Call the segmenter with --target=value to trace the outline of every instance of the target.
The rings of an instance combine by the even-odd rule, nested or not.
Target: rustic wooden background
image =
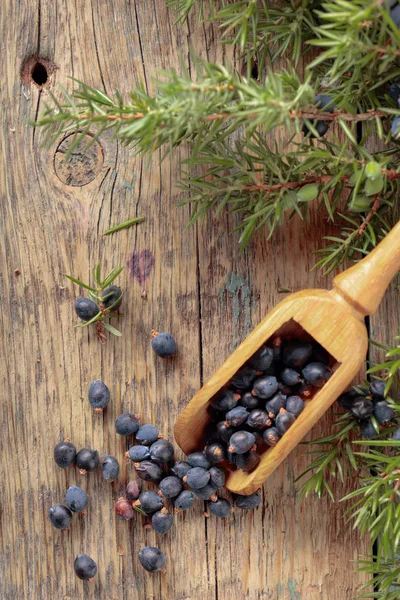
[[[323,213],[311,215],[305,225],[293,220],[268,243],[261,237],[239,256],[234,218],[210,216],[204,224],[185,230],[191,209],[176,207],[181,194],[175,189],[184,148],[160,164],[160,152],[154,156],[150,170],[121,145],[104,138],[89,164],[79,155],[69,174],[62,164],[62,148],[46,151],[40,148],[41,133],[27,124],[44,108],[47,92],[30,82],[29,64],[20,77],[23,60],[36,53],[46,59],[52,89],[60,83],[71,89],[71,75],[109,92],[117,88],[125,94],[143,78],[148,90],[153,90],[152,79],[160,68],[178,67],[182,57],[190,67],[189,47],[207,59],[236,61],[229,47],[218,45],[218,28],[192,16],[189,23],[174,27],[174,16],[162,0],[100,0],[74,1],[6,0],[0,13],[2,70],[0,147],[1,165],[0,196],[1,390],[1,562],[0,597],[4,600],[36,599],[257,600],[341,600],[354,598],[365,577],[354,572],[352,562],[368,548],[344,521],[344,506],[311,499],[299,504],[294,479],[308,463],[304,448],[298,448],[264,486],[262,506],[252,514],[237,511],[228,522],[204,517],[201,503],[177,518],[175,528],[163,538],[144,528],[140,515],[131,522],[117,522],[112,508],[132,470],[123,458],[125,443],[114,432],[114,420],[123,411],[141,412],[144,420],[156,423],[171,438],[177,413],[236,346],[283,295],[279,290],[329,286],[329,280],[312,270],[313,252],[328,229]],[[128,265],[119,280],[125,291],[122,322],[123,337],[101,346],[92,331],[74,329],[73,301],[79,290],[64,278],[63,272],[88,280],[91,267],[99,262],[106,268]],[[79,448],[87,445],[118,456],[123,468],[117,483],[106,484],[99,473],[82,476],[73,468],[61,471],[52,460],[54,443],[68,436]],[[76,516],[69,531],[53,530],[46,513],[51,505],[62,500],[67,487],[75,483],[88,489],[90,501],[87,517]],[[394,297],[389,293],[371,327],[375,338],[388,343],[400,327],[393,307]],[[173,362],[158,361],[149,346],[152,327],[173,332],[179,344],[179,354]],[[150,576],[141,569],[137,555],[142,545],[157,545],[167,554],[167,574]],[[109,385],[113,399],[104,415],[96,416],[87,404],[88,383],[100,377]],[[93,584],[83,583],[74,576],[73,559],[84,551],[98,562],[99,572]],[[137,215],[147,218],[143,224],[106,238],[101,235],[108,227]],[[329,431],[332,413],[310,433],[313,438]]]

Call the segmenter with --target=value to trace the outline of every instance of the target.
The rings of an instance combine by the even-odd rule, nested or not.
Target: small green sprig
[[[368,373],[372,374],[377,372],[381,372],[382,378],[386,380],[386,386],[385,393],[387,394],[394,383],[400,384],[400,343],[393,346],[392,347],[372,340],[372,344],[386,351],[385,358],[387,359],[382,363],[374,366],[369,369]],[[400,342],[400,334],[394,338]]]
[[[120,337],[122,335],[120,331],[111,325],[108,321],[114,315],[113,312],[117,306],[119,306],[122,293],[112,305],[106,308],[103,302],[112,295],[112,293],[104,295],[103,293],[122,272],[124,267],[116,269],[114,267],[102,280],[101,271],[101,266],[99,263],[96,268],[93,268],[93,277],[95,284],[95,288],[70,275],[64,275],[72,282],[87,290],[89,298],[98,305],[99,311],[97,315],[88,321],[82,322],[73,327],[82,328],[96,323],[97,336],[101,343],[105,343],[106,337],[104,333],[104,329],[116,336]]]

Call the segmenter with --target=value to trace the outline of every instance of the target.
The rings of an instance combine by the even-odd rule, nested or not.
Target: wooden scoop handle
[[[390,232],[368,256],[354,266],[335,277],[333,281],[334,289],[362,315],[371,315],[375,313],[391,280],[400,268],[400,220]]]

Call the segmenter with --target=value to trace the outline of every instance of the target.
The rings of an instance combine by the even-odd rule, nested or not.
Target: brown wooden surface
[[[122,457],[126,443],[115,437],[114,422],[120,412],[133,409],[171,436],[177,414],[205,381],[283,295],[278,290],[329,286],[329,281],[311,268],[315,261],[312,253],[328,230],[323,214],[312,214],[305,225],[293,220],[268,243],[261,237],[251,243],[247,251],[239,256],[233,216],[209,217],[202,226],[185,230],[190,208],[176,208],[179,194],[175,189],[183,148],[160,165],[160,153],[154,157],[150,171],[118,143],[102,139],[103,162],[96,177],[86,185],[65,185],[55,173],[61,149],[40,150],[40,133],[27,125],[42,109],[47,93],[20,80],[22,60],[37,52],[56,65],[51,82],[72,86],[66,77],[72,75],[109,92],[117,88],[126,93],[143,78],[150,91],[156,70],[178,65],[182,56],[188,62],[190,44],[203,57],[219,61],[232,51],[217,44],[218,30],[210,24],[199,25],[194,14],[189,23],[175,27],[163,0],[63,1],[5,0],[0,16],[2,60],[0,152],[1,160],[0,201],[1,379],[1,561],[0,598],[14,599],[253,600],[340,600],[354,598],[365,577],[352,571],[352,562],[367,546],[344,520],[344,506],[325,501],[298,502],[295,478],[307,464],[304,447],[297,448],[264,486],[262,506],[252,514],[236,512],[229,522],[204,518],[200,502],[187,514],[176,517],[176,527],[163,539],[144,528],[140,517],[129,523],[116,522],[112,508],[132,470]],[[143,283],[127,268],[119,280],[126,291],[122,321],[123,337],[100,345],[92,331],[75,331],[72,304],[79,290],[62,276],[66,272],[87,280],[92,266],[101,261],[104,268],[137,262],[147,262],[149,275]],[[67,436],[79,447],[88,446],[116,455],[123,464],[118,482],[107,486],[99,473],[81,477],[75,469],[60,470],[51,458],[55,443]],[[91,498],[87,517],[75,516],[71,530],[62,533],[51,528],[47,515],[48,507],[62,500],[67,487],[75,483],[86,487]],[[153,327],[173,332],[179,344],[179,356],[171,363],[157,360],[150,348],[150,332]],[[167,575],[148,576],[140,566],[136,555],[143,545],[159,545],[167,554]],[[89,382],[100,377],[109,385],[113,399],[104,415],[96,416],[86,402]],[[372,322],[382,341],[389,341],[399,329],[398,315],[388,299]],[[99,572],[93,584],[84,584],[73,574],[73,559],[84,551],[98,562]],[[136,215],[147,217],[140,226],[103,238],[100,234],[112,225]],[[310,438],[329,432],[331,412],[311,431]]]

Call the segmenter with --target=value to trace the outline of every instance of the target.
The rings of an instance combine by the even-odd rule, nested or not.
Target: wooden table
[[[164,1],[102,0],[40,2],[7,0],[0,14],[2,41],[0,224],[1,228],[1,386],[2,390],[1,443],[2,547],[0,593],[2,600],[38,599],[249,600],[351,600],[365,577],[353,572],[352,561],[368,547],[345,521],[343,505],[310,499],[299,504],[294,480],[308,462],[304,448],[298,448],[264,486],[261,507],[251,514],[238,511],[227,521],[204,517],[202,504],[175,518],[175,528],[163,538],[144,528],[140,515],[131,522],[116,521],[113,508],[133,470],[123,457],[127,443],[115,435],[114,421],[122,411],[140,412],[144,421],[156,423],[171,439],[176,415],[223,360],[282,296],[280,290],[327,286],[330,279],[311,269],[323,235],[337,229],[327,225],[323,212],[313,213],[305,224],[293,219],[268,243],[262,235],[239,255],[234,217],[211,215],[204,223],[185,230],[191,208],[178,208],[179,161],[186,156],[184,147],[161,163],[161,151],[154,154],[150,170],[119,143],[104,137],[89,159],[76,153],[72,164],[66,164],[61,138],[49,152],[40,148],[41,134],[27,123],[42,111],[48,94],[30,81],[34,57],[20,74],[23,60],[36,53],[44,59],[52,90],[60,83],[71,88],[70,75],[110,92],[118,88],[124,95],[142,79],[150,92],[158,69],[177,67],[183,57],[190,69],[189,45],[204,59],[236,61],[229,47],[218,45],[218,28],[192,16],[189,23],[177,26]],[[127,265],[119,280],[125,291],[122,321],[123,337],[100,345],[93,330],[76,330],[73,302],[79,290],[62,275],[66,272],[88,281],[93,266],[100,262],[104,269]],[[69,437],[79,448],[87,445],[120,458],[122,467],[118,482],[106,484],[99,473],[81,476],[75,468],[60,470],[52,460],[55,443]],[[74,483],[87,488],[90,498],[87,517],[75,516],[72,527],[63,533],[52,528],[47,515],[50,506],[63,501],[65,490]],[[373,338],[388,343],[399,330],[389,294],[371,325]],[[151,328],[173,332],[180,347],[174,362],[157,359],[150,347]],[[167,555],[167,574],[150,576],[139,565],[137,553],[145,545],[158,545]],[[95,415],[86,401],[89,382],[100,377],[109,385],[113,399],[103,415]],[[73,559],[84,551],[98,562],[99,572],[93,584],[82,583],[73,573]],[[105,238],[101,235],[107,228],[136,215],[147,218],[143,224]],[[310,434],[315,438],[329,431],[332,412]]]

